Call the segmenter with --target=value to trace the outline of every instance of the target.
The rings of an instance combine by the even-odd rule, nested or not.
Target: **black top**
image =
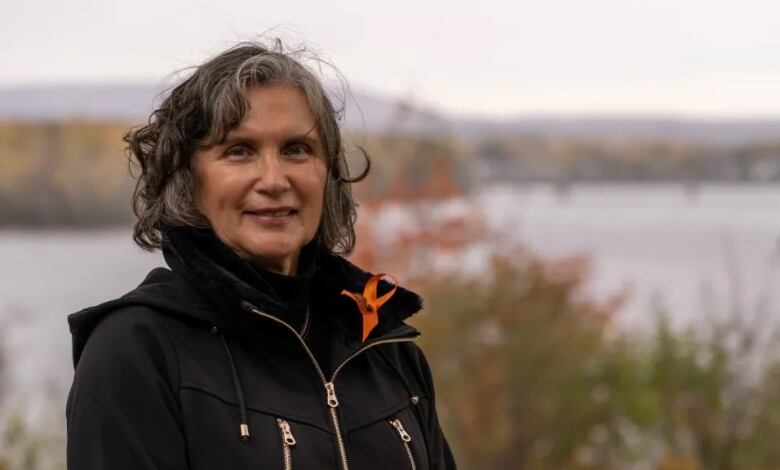
[[[299,331],[303,330],[307,321],[307,312],[310,301],[310,287],[317,261],[311,252],[306,257],[302,251],[299,266],[299,271],[294,275],[285,275],[269,270],[257,265],[252,265],[255,270],[269,285],[272,293],[286,308],[289,315],[285,319]]]
[[[319,309],[310,307],[311,301],[311,284],[317,267],[318,247],[314,241],[302,248],[298,262],[297,272],[293,275],[285,275],[267,269],[256,264],[252,265],[255,271],[268,283],[272,292],[288,310],[285,320],[301,334],[322,368],[327,375],[333,367],[328,360],[331,354],[330,347],[330,338],[333,333],[328,322],[322,317],[323,313]]]
[[[306,315],[310,300],[310,288],[317,264],[318,247],[314,241],[302,247],[299,257],[297,271],[295,275],[285,275],[267,269],[257,264],[251,264],[254,270],[269,286],[272,294],[286,307],[289,314],[286,320],[300,332],[306,321]],[[215,262],[221,262],[218,258]]]

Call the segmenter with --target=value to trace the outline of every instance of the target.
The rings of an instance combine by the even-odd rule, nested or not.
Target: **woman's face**
[[[250,107],[238,127],[229,133],[225,142],[195,151],[193,166],[195,181],[195,203],[200,212],[207,218],[219,239],[243,258],[284,274],[296,273],[300,248],[314,238],[322,216],[326,172],[326,161],[316,122],[303,92],[297,87],[273,84],[251,88],[247,92]]]

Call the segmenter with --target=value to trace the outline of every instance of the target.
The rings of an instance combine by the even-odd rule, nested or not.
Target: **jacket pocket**
[[[409,460],[409,465],[412,470],[416,470],[416,465],[414,457],[412,450],[412,438],[407,432],[400,418],[395,419],[390,419],[388,422],[394,429],[397,433],[400,439]]]
[[[396,407],[378,415],[367,419],[349,428],[347,433],[348,455],[351,469],[364,469],[421,470],[429,468],[427,453],[427,443],[413,405],[401,407]]]
[[[297,443],[295,439],[290,426],[288,422],[281,418],[277,418],[277,424],[279,429],[282,446],[283,458],[283,470],[292,470],[293,467],[292,462],[292,449]]]
[[[190,470],[205,470],[224,469],[237,470],[293,468],[297,470],[304,469],[336,468],[337,451],[332,433],[323,415],[322,423],[301,413],[289,412],[284,409],[259,409],[254,406],[247,407],[247,419],[251,435],[247,441],[240,438],[238,420],[240,412],[236,404],[218,394],[191,387],[182,391],[182,406],[184,414],[184,432],[187,437],[187,450]],[[386,423],[383,423],[387,437],[391,437]]]

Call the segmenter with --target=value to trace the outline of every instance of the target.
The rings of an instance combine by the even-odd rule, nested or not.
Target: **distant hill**
[[[346,100],[345,124],[348,130],[376,132],[396,131],[415,134],[433,134],[444,133],[466,137],[481,138],[494,134],[570,138],[636,138],[684,140],[721,145],[777,140],[780,136],[780,119],[711,120],[678,118],[661,116],[604,116],[592,115],[580,116],[560,115],[528,116],[502,120],[457,117],[421,107],[409,102],[359,90]],[[150,85],[70,85],[66,86],[26,87],[0,89],[0,120],[45,121],[69,119],[139,121],[146,119],[163,87]]]
[[[32,87],[0,89],[0,119],[8,120],[41,121],[70,119],[135,121],[145,118],[151,111],[154,98],[163,89],[151,86],[131,85],[90,85],[78,86],[66,86]]]

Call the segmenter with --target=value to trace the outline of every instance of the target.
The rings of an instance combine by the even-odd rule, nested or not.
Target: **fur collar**
[[[163,254],[170,268],[204,290],[218,305],[223,312],[234,312],[240,309],[240,301],[245,301],[270,314],[283,318],[288,314],[285,304],[273,292],[269,284],[260,273],[225,245],[208,229],[175,228],[169,227],[164,230]],[[313,307],[328,311],[339,324],[348,330],[350,336],[359,335],[361,321],[358,309],[353,300],[341,294],[342,290],[361,294],[365,285],[372,274],[361,269],[342,257],[328,253],[323,249],[319,249],[315,241],[304,247],[306,256],[314,257],[316,265],[311,286]],[[399,286],[392,298],[381,308],[376,335],[380,335],[394,328],[422,308],[422,299],[416,293]],[[380,295],[392,288],[391,283],[381,280],[378,289]]]

